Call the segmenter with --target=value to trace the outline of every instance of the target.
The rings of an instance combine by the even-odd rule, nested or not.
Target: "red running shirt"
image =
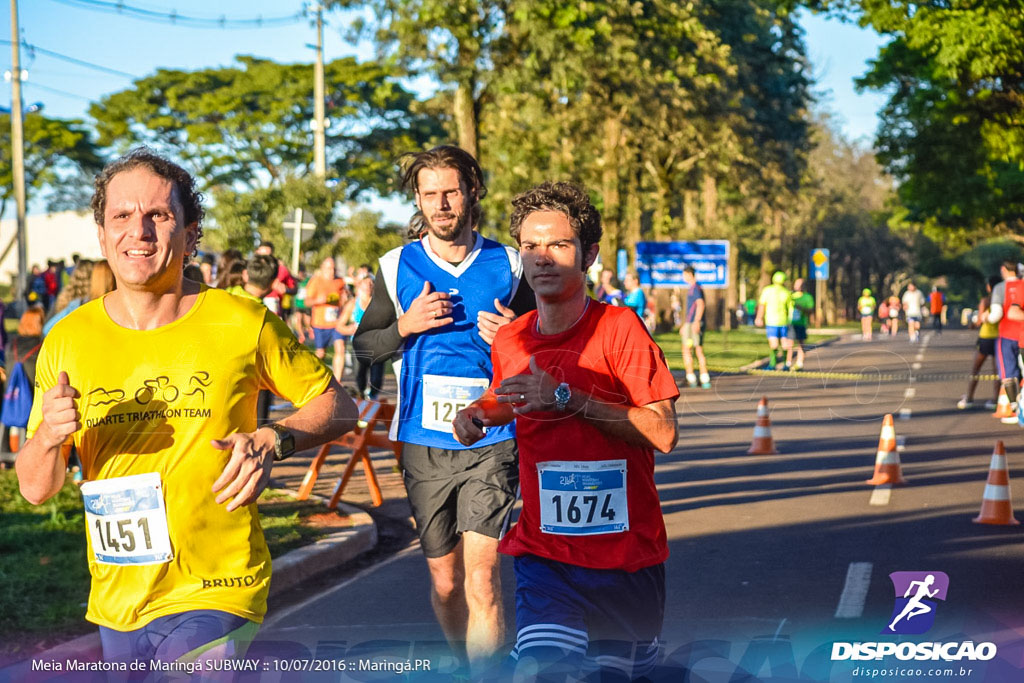
[[[1011,305],[1016,304],[1024,308],[1024,280],[1017,279],[1004,282],[1005,286],[1003,309],[1003,316],[999,323],[999,336],[1007,339],[1018,340],[1024,336],[1024,323],[1008,319],[1008,315]]]
[[[654,482],[654,449],[628,444],[605,433],[585,418],[555,411],[540,411],[517,417],[516,424],[523,506],[519,521],[500,542],[499,551],[514,556],[530,554],[578,566],[599,569],[618,569],[632,572],[664,561],[668,556],[666,533],[659,497]],[[680,396],[661,350],[632,310],[591,301],[582,319],[564,333],[543,336],[537,332],[537,311],[525,315],[499,330],[492,348],[494,374],[493,389],[505,378],[529,372],[529,359],[534,356],[539,367],[559,381],[568,383],[574,393],[583,392],[605,402],[639,406]],[[626,460],[625,494],[628,507],[628,530],[579,536],[541,531],[541,496],[538,464],[553,461],[615,461]],[[549,522],[554,514],[554,505],[547,505]],[[581,505],[584,518],[590,511]],[[561,506],[558,514],[568,512]]]

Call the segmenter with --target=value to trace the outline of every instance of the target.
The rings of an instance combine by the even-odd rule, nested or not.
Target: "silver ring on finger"
[[[520,394],[520,400],[521,402],[525,402],[526,398],[525,394]]]

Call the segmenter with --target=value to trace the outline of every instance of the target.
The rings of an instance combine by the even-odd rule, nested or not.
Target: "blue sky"
[[[236,54],[251,54],[286,62],[310,61],[314,52],[306,45],[315,42],[315,31],[307,19],[282,27],[251,29],[192,28],[163,21],[152,22],[104,11],[79,0],[19,0],[19,22],[23,39],[34,46],[140,77],[161,67],[187,69],[230,64]],[[852,79],[866,71],[866,61],[874,57],[882,40],[869,30],[804,13],[801,19],[822,105],[833,113],[847,137],[869,145],[877,124],[876,113],[885,101],[880,93],[855,93]],[[76,65],[39,52],[22,54],[22,66],[29,71],[23,97],[25,104],[43,102],[47,115],[61,117],[85,117],[89,102],[130,86],[132,79]],[[301,10],[303,2],[292,0],[125,0],[126,4],[159,12],[213,19],[223,16],[228,20],[290,16]],[[363,59],[372,57],[369,45],[355,47],[343,39],[344,17],[329,12],[324,34],[326,59],[357,53]],[[0,38],[11,39],[9,13],[0,12]],[[11,63],[10,47],[5,45],[0,62],[7,71]],[[9,86],[5,86],[0,102],[7,107],[10,102]]]

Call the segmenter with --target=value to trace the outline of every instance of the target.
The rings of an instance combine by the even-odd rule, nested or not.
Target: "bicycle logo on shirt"
[[[145,405],[157,398],[168,404],[173,402],[180,396],[180,391],[172,384],[167,376],[159,376],[153,379],[144,381],[142,386],[135,393],[134,397],[136,402],[141,405]]]
[[[141,386],[132,394],[122,389],[109,389],[98,387],[88,393],[89,405],[96,406],[115,405],[130,401],[132,396],[137,404],[144,406],[156,401],[170,404],[181,398],[193,397],[205,404],[207,391],[213,383],[208,371],[196,371],[189,377],[184,390],[180,389],[165,374],[143,381]]]

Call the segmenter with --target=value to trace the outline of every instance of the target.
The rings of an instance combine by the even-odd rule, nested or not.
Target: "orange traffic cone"
[[[757,413],[757,421],[754,430],[751,448],[747,452],[748,455],[770,455],[779,453],[774,447],[774,443],[770,429],[770,423],[767,398],[763,396],[758,404]]]
[[[896,444],[896,438],[892,414],[887,414],[884,418],[880,436],[873,478],[865,483],[872,485],[901,485],[906,483],[902,475],[901,466]]]
[[[980,515],[972,520],[976,523],[999,525],[1019,525],[1013,514],[1010,492],[1008,468],[1003,441],[997,441],[993,452],[987,481],[984,491]]]
[[[14,427],[10,427],[9,432],[8,445],[11,453],[17,453],[20,448],[20,428]]]
[[[995,411],[991,416],[998,419],[1010,417],[1015,417],[1016,413],[1006,393],[1005,387],[1001,385],[999,396],[997,400],[997,406]]]

